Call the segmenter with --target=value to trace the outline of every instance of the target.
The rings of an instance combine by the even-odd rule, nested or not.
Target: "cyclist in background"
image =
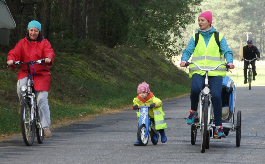
[[[8,53],[7,62],[9,66],[13,64],[14,61],[28,62],[38,60],[43,58],[46,66],[42,65],[34,64],[35,73],[33,86],[34,85],[38,107],[40,111],[40,118],[42,126],[44,129],[44,136],[48,138],[52,136],[52,134],[49,128],[51,123],[50,116],[50,111],[48,103],[48,92],[50,87],[51,75],[49,68],[53,63],[55,55],[51,45],[48,40],[44,38],[41,34],[41,24],[37,21],[34,20],[28,23],[27,34],[25,38],[21,39],[14,48]],[[19,98],[20,104],[22,99],[21,92],[21,87],[27,84],[27,66],[22,65],[18,73],[17,82],[17,93]],[[17,66],[13,65],[10,69],[14,69]],[[31,70],[32,72],[32,67]]]
[[[198,22],[200,29],[198,30],[199,34],[199,39],[197,44],[195,47],[195,35],[191,38],[186,48],[183,52],[180,65],[181,67],[185,67],[185,64],[193,53],[192,61],[199,65],[202,68],[215,68],[218,64],[223,63],[225,64],[225,58],[231,70],[234,68],[233,61],[233,56],[232,52],[229,48],[225,39],[223,35],[219,34],[220,48],[216,42],[215,37],[216,30],[212,25],[212,14],[209,10],[201,14],[198,18]],[[215,137],[225,137],[222,126],[222,101],[221,97],[222,89],[222,77],[226,77],[226,70],[224,66],[220,66],[216,71],[211,71],[208,73],[209,77],[209,86],[211,90],[212,96],[212,100],[214,108],[214,112],[215,124],[216,128],[214,134]],[[197,111],[199,99],[199,95],[201,91],[204,87],[205,77],[205,72],[190,66],[189,77],[192,77],[191,91],[190,95],[191,103],[191,107],[190,114],[187,120],[187,124],[193,124],[198,115]]]
[[[247,45],[243,47],[243,58],[241,61],[243,61],[244,60],[244,84],[248,83],[247,82],[247,71],[249,63],[250,62],[246,61],[244,59],[249,60],[255,59],[256,57],[258,62],[260,57],[260,52],[258,50],[256,46],[254,46],[252,40],[248,40],[247,43]],[[250,63],[252,65],[253,75],[253,80],[255,80],[255,76],[257,75],[256,71],[255,60],[254,60]]]

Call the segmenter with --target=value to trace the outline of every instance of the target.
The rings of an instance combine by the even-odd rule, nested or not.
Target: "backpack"
[[[234,82],[230,77],[226,76],[225,76],[222,81],[222,103],[223,107],[225,105],[229,105],[231,104],[230,99],[230,94],[234,94],[232,93],[235,92],[235,86]]]
[[[219,36],[219,32],[214,32],[215,34],[215,40],[219,48],[220,53],[221,53],[220,46]],[[199,32],[195,34],[195,47],[196,47],[199,39]]]

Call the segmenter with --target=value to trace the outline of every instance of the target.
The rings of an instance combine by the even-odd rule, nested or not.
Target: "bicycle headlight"
[[[24,84],[21,88],[22,92],[25,92],[27,90],[27,86],[25,85]]]
[[[210,90],[208,87],[205,87],[202,92],[205,94],[209,94]]]

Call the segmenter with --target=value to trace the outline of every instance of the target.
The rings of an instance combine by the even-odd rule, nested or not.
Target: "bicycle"
[[[158,142],[158,138],[159,134],[155,129],[155,126],[153,122],[151,120],[148,114],[149,108],[151,107],[147,106],[139,106],[140,117],[139,119],[138,126],[137,137],[139,141],[140,145],[145,146],[148,144],[149,136],[150,133],[151,141],[155,146]]]
[[[27,66],[27,84],[22,86],[21,88],[22,94],[20,117],[21,121],[21,129],[24,142],[27,146],[29,146],[33,145],[35,136],[35,129],[36,131],[36,137],[39,144],[42,144],[44,139],[44,130],[42,127],[40,120],[40,114],[37,103],[36,99],[35,90],[33,84],[35,73],[34,65],[32,64],[40,64],[44,65],[42,59],[39,60],[33,61],[32,61],[24,63],[20,61],[14,61],[12,65],[16,65],[23,64]],[[33,70],[33,76],[31,75],[30,70],[30,66],[32,66]]]
[[[199,121],[194,122],[191,126],[191,144],[194,145],[196,141],[197,131],[197,129],[200,129],[201,133],[201,153],[205,153],[205,149],[209,149],[210,139],[211,134],[213,136],[214,132],[213,131],[215,127],[214,122],[214,117],[212,103],[211,96],[212,98],[211,92],[209,86],[208,71],[213,71],[217,69],[222,65],[225,65],[228,70],[229,66],[225,64],[222,63],[216,66],[215,68],[211,69],[204,69],[197,65],[196,63],[192,62],[188,62],[184,65],[188,66],[191,64],[193,64],[199,69],[206,72],[205,75],[205,86],[201,92],[200,94],[199,105],[199,111],[198,115]],[[226,125],[227,128],[236,129],[237,129],[237,138],[236,136],[237,141],[237,146],[240,145],[238,142],[240,142],[241,135],[239,135],[239,133],[241,134],[241,113],[239,110],[238,117],[238,124],[237,126],[231,125],[231,123]]]
[[[253,74],[251,66],[250,66],[252,61],[254,61],[258,58],[254,58],[251,60],[243,59],[248,62],[249,62],[248,65],[248,70],[247,77],[249,85],[249,90],[251,90],[251,86],[252,78]]]

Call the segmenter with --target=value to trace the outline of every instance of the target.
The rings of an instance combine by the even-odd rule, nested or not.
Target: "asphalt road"
[[[156,164],[197,163],[195,164],[208,163],[264,163],[265,157],[265,132],[264,128],[265,116],[265,86],[258,86],[249,91],[247,87],[237,88],[236,110],[242,110],[242,131],[241,146],[236,148],[236,133],[231,131],[226,139],[211,139],[210,144],[210,149],[206,149],[205,153],[200,153],[200,133],[198,133],[196,145],[191,145],[190,140],[190,126],[186,125],[186,117],[188,116],[190,107],[189,96],[164,101],[163,109],[166,114],[165,117],[168,127],[166,130],[168,141],[163,144],[160,142],[156,145],[152,145],[151,141],[145,146],[133,146],[133,142],[136,140],[137,124],[135,111],[128,109],[113,114],[98,116],[91,120],[82,122],[77,122],[69,126],[57,129],[53,129],[53,137],[45,140],[43,144],[34,143],[34,145],[29,147],[24,144],[21,136],[17,136],[8,141],[4,141],[0,143],[0,164],[42,164],[104,164],[145,163]]]

